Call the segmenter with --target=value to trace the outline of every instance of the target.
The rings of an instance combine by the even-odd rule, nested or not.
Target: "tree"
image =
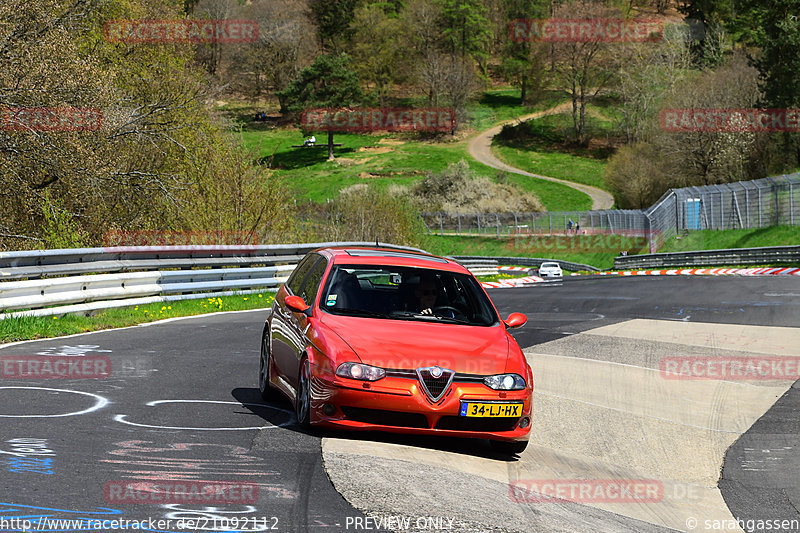
[[[502,69],[506,79],[514,82],[520,86],[521,92],[521,105],[526,105],[528,101],[528,88],[538,89],[543,79],[547,48],[542,43],[525,40],[520,42],[511,41],[508,31],[505,31],[502,52]],[[549,16],[550,0],[505,0],[505,8],[506,20],[511,21],[519,19],[543,19]]]
[[[672,186],[707,185],[760,177],[752,175],[750,165],[751,156],[758,143],[759,134],[751,132],[729,132],[707,131],[672,132],[658,130],[651,138],[668,166],[668,172],[674,176]],[[675,91],[662,104],[665,109],[681,109],[752,108],[758,100],[759,95],[757,86],[758,72],[748,64],[743,54],[736,54],[724,66],[712,71],[686,78],[679,83]]]
[[[605,171],[605,180],[614,194],[618,207],[644,207],[651,204],[670,188],[715,184],[764,177],[762,157],[767,143],[763,134],[745,131],[729,132],[700,129],[696,131],[666,131],[659,125],[660,115],[656,112],[648,121],[650,130],[644,137],[648,140],[623,147],[611,157]],[[712,71],[696,72],[679,80],[674,89],[659,105],[658,110],[694,109],[698,110],[727,108],[751,108],[758,99],[757,71],[748,65],[742,54],[737,54],[724,66]]]
[[[649,125],[657,110],[659,104],[665,96],[671,94],[677,82],[683,78],[689,71],[691,59],[688,43],[689,35],[686,25],[669,25],[664,28],[664,39],[657,45],[650,43],[629,43],[619,48],[624,58],[617,74],[618,82],[615,88],[623,104],[620,108],[620,126],[629,145],[646,140]]]
[[[734,6],[736,0],[681,0],[678,6],[678,11],[685,16],[686,20],[702,31],[692,43],[692,52],[696,63],[702,66],[717,66],[723,63],[723,53],[727,37],[724,27],[724,23],[732,19],[735,11]]]
[[[462,59],[469,56],[476,60],[483,65],[485,61],[488,48],[492,35],[489,22],[486,17],[487,9],[480,0],[442,0],[442,9],[441,13],[443,30],[443,35],[447,41],[450,51],[454,55],[458,54]]]
[[[791,108],[800,106],[800,2],[796,0],[780,0],[758,1],[748,0],[744,6],[755,26],[760,29],[753,37],[754,43],[761,48],[761,53],[754,62],[761,75],[760,86],[763,92],[763,104],[770,107]]]
[[[360,0],[309,0],[309,7],[310,16],[317,27],[317,33],[321,48],[335,54],[341,50],[341,41],[349,36],[350,26],[353,20],[356,6]]]
[[[234,10],[235,4],[229,0],[199,0],[194,7],[194,14],[200,18],[204,18],[212,20],[224,20],[237,18]],[[209,74],[216,75],[222,59],[222,52],[225,45],[218,41],[205,44],[201,44],[197,45],[197,58],[200,63],[204,65]]]
[[[301,70],[310,63],[316,55],[317,45],[316,41],[307,37],[314,32],[314,27],[308,19],[304,7],[293,0],[258,0],[251,3],[245,12],[245,17],[258,23],[258,40],[252,43],[245,43],[235,46],[232,54],[231,69],[237,89],[257,99],[268,88],[276,92],[283,90],[296,78]],[[288,112],[285,98],[278,97],[281,112]]]
[[[402,72],[406,69],[397,69],[402,58],[403,50],[398,46],[397,37],[400,32],[400,21],[395,15],[386,13],[383,4],[369,4],[359,7],[356,11],[352,25],[353,35],[351,42],[354,61],[361,80],[373,83],[381,105],[385,103],[393,80],[402,79]]]
[[[441,6],[434,0],[409,0],[405,7],[401,12],[400,19],[402,31],[401,40],[402,46],[410,52],[411,60],[413,67],[410,68],[427,89],[429,105],[439,106],[439,99],[445,83],[444,67],[448,60],[442,52],[443,41],[439,24],[441,16]]]
[[[325,54],[317,57],[311,65],[301,71],[298,77],[284,90],[278,93],[279,97],[285,98],[289,103],[288,110],[299,113],[305,109],[322,108],[345,108],[357,105],[364,99],[357,75],[350,69],[350,59],[346,54],[334,55]],[[328,159],[333,161],[333,129],[328,129]]]
[[[619,43],[604,42],[599,35],[594,38],[583,41],[566,41],[553,43],[554,68],[558,82],[571,95],[574,139],[578,145],[585,145],[589,142],[585,122],[586,104],[594,100],[605,88],[612,78],[618,65],[616,53],[619,47]],[[556,10],[555,18],[568,19],[598,19],[621,18],[618,10],[606,8],[599,2],[578,3],[574,1],[563,5]]]
[[[75,127],[52,132],[33,122],[17,119],[22,127],[0,127],[0,246],[13,248],[64,244],[57,234],[74,235],[68,242],[100,244],[106,231],[122,229],[183,229],[182,223],[198,222],[192,229],[228,229],[221,224],[237,224],[251,228],[258,221],[276,222],[287,212],[276,204],[263,202],[267,195],[238,194],[245,190],[275,191],[273,198],[281,198],[280,186],[264,174],[238,172],[252,160],[235,148],[234,140],[216,124],[204,103],[212,96],[207,75],[197,65],[193,46],[157,45],[130,45],[103,38],[103,23],[113,19],[140,20],[179,19],[183,3],[157,3],[135,0],[123,2],[76,2],[72,0],[11,0],[0,4],[0,108],[67,109],[93,109],[100,118],[88,128]],[[220,197],[210,192],[209,184],[236,193],[236,200],[227,200],[216,207]],[[192,215],[214,212],[203,227]]]

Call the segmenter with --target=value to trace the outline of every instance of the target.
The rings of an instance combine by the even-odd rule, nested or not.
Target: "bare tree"
[[[652,140],[678,182],[674,186],[703,185],[748,179],[748,162],[760,134],[749,132],[729,132],[707,131],[672,132],[659,131]],[[724,67],[698,75],[693,79],[684,79],[673,95],[664,102],[664,108],[693,109],[736,108],[752,108],[758,100],[759,94],[757,83],[758,71],[750,65],[742,54],[737,54]]]
[[[259,29],[259,39],[255,42],[236,46],[231,64],[231,74],[237,85],[257,100],[266,89],[275,92],[285,89],[304,67],[312,61],[317,51],[316,39],[312,38],[315,29],[308,19],[304,2],[297,2],[289,0],[258,0],[251,3],[244,15],[257,22]],[[286,102],[279,97],[282,112],[286,111]]]
[[[213,20],[224,20],[234,18],[240,12],[240,8],[235,0],[199,0],[194,7],[194,15],[198,17]],[[209,74],[216,75],[220,65],[224,48],[227,44],[217,41],[209,43],[197,45],[197,57],[199,62],[204,65]]]
[[[624,104],[620,108],[620,128],[624,134],[628,145],[646,140],[645,136],[649,130],[649,124],[657,109],[659,102],[673,91],[676,83],[686,75],[691,65],[691,53],[688,43],[689,35],[688,28],[683,25],[670,25],[665,28],[663,40],[657,43],[629,43],[619,47],[624,60],[620,64],[615,89]]]
[[[619,43],[605,42],[598,34],[585,40],[561,41],[553,43],[554,68],[558,84],[571,95],[574,139],[577,144],[584,145],[588,143],[585,117],[587,105],[606,89],[616,70],[618,62]],[[555,19],[608,19],[622,17],[617,9],[605,7],[604,3],[591,1],[587,2],[573,1],[562,5],[555,10]]]
[[[441,6],[432,0],[410,0],[400,14],[400,19],[402,31],[401,41],[406,49],[413,52],[410,62],[416,75],[427,91],[429,104],[437,107],[445,82],[445,68],[449,61],[447,55],[441,51],[442,41],[441,30],[439,26],[439,19],[441,15]]]
[[[444,75],[444,91],[447,96],[449,103],[455,111],[455,121],[452,132],[454,133],[460,125],[464,123],[466,119],[466,105],[472,95],[479,85],[472,61],[467,58],[463,58],[450,56],[445,66]]]

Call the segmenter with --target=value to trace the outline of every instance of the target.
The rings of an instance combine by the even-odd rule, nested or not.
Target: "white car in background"
[[[545,262],[540,265],[538,272],[539,277],[562,277],[563,273],[562,269],[558,263],[552,262]]]

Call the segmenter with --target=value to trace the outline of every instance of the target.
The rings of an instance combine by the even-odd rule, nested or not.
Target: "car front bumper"
[[[409,378],[387,377],[375,382],[362,382],[312,373],[311,393],[312,423],[331,428],[354,430],[372,430],[411,434],[426,434],[511,441],[527,440],[531,429],[532,391],[531,387],[518,391],[495,391],[480,383],[454,381],[440,401],[434,404],[426,396],[418,380]],[[493,403],[522,403],[522,414],[517,417],[472,417],[460,416],[461,404],[466,401]]]

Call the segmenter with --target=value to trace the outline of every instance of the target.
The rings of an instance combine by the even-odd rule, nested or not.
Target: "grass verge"
[[[690,232],[686,235],[674,237],[665,243],[660,252],[681,252],[697,250],[704,250],[763,247],[791,245],[800,245],[800,226],[773,226],[764,228],[728,230],[703,230]]]
[[[222,311],[233,311],[265,308],[270,307],[274,299],[274,292],[265,291],[257,294],[238,295],[198,300],[183,300],[172,302],[162,302],[143,305],[105,310],[91,316],[87,316],[72,314],[60,316],[7,318],[0,321],[0,343],[54,337],[129,326],[175,317],[190,316]]]

